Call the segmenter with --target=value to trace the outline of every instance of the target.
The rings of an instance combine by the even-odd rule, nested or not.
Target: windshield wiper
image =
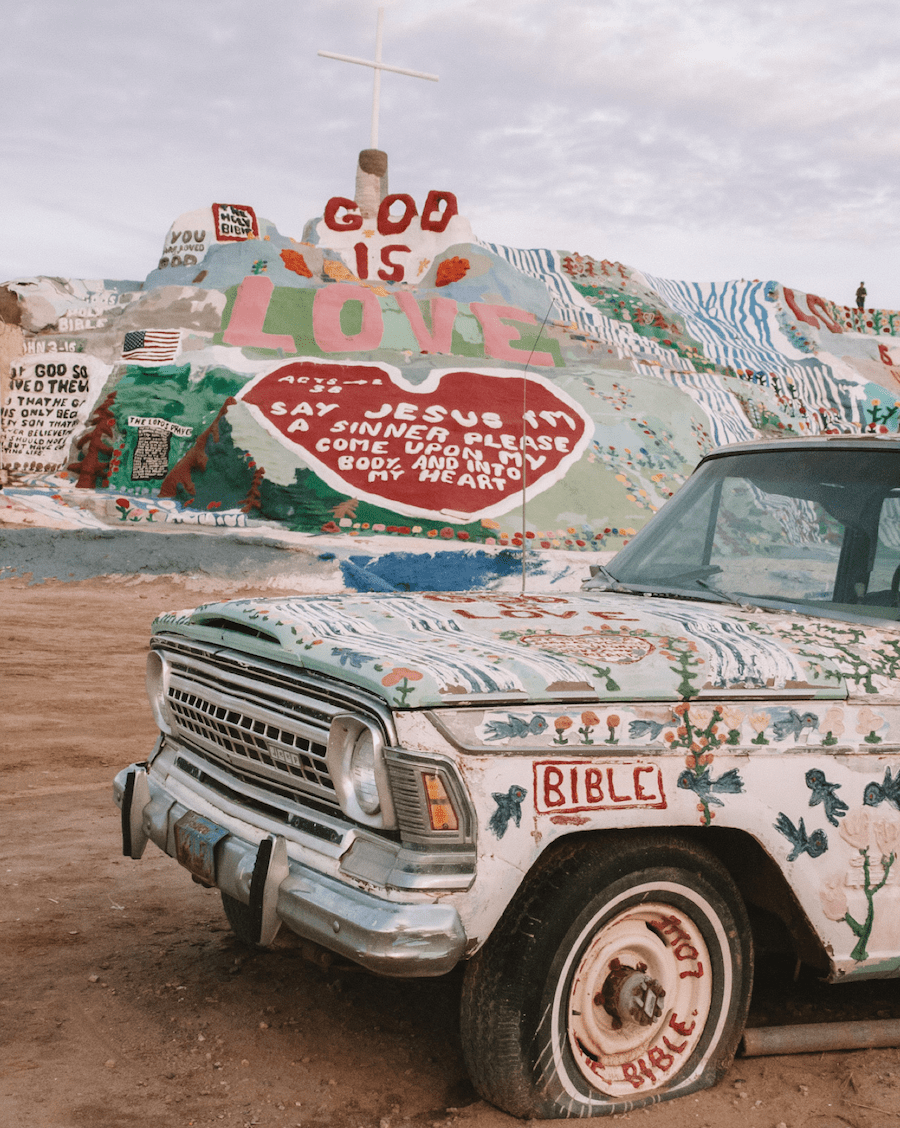
[[[624,585],[608,572],[604,565],[590,565],[590,577],[581,584],[582,590],[588,591],[593,590],[632,593],[635,589],[627,585]]]
[[[737,605],[741,605],[741,600],[738,595],[731,593],[725,592],[710,584],[703,578],[697,577],[694,582],[702,587],[708,592],[717,596],[722,600],[729,603]]]
[[[740,601],[738,597],[722,591],[707,582],[705,577],[721,572],[721,568],[715,565],[705,566],[662,579],[647,581],[643,583],[624,583],[618,580],[602,565],[593,565],[591,569],[591,577],[582,584],[582,591],[609,591],[627,594],[636,594],[712,602],[721,602],[740,605]],[[678,586],[680,581],[688,581],[703,588],[702,592],[695,591]]]
[[[690,581],[703,583],[711,576],[718,574],[722,572],[722,568],[717,565],[704,565],[682,572],[677,573],[668,578],[673,582]]]

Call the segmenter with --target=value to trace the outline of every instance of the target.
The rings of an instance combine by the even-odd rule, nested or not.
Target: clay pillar
[[[376,217],[381,202],[388,193],[388,158],[386,153],[378,149],[367,149],[360,152],[356,180],[355,199],[363,216],[372,219]]]

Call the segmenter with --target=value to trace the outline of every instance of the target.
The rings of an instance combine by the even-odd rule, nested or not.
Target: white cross
[[[437,82],[438,76],[422,72],[402,68],[382,63],[381,59],[384,17],[384,7],[379,7],[377,21],[375,55],[374,61],[319,50],[317,55],[325,57],[374,68],[372,116],[371,129],[371,149],[378,149],[378,123],[381,71],[388,71]]]

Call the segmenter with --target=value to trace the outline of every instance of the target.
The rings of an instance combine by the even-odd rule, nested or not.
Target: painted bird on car
[[[803,818],[799,818],[799,825],[795,827],[789,818],[783,813],[778,814],[774,827],[792,843],[793,848],[787,857],[787,861],[795,861],[803,853],[807,853],[810,857],[815,858],[823,854],[828,849],[828,841],[825,832],[820,829],[813,830],[811,834],[807,834]]]
[[[713,792],[737,794],[743,791],[744,786],[737,769],[730,769],[716,779],[712,779],[707,766],[699,775],[689,770],[684,771],[678,776],[677,787],[694,791],[700,799],[709,804],[717,806],[725,805]]]
[[[507,714],[507,721],[491,720],[485,726],[486,740],[500,740],[512,738],[522,739],[530,735],[539,735],[547,729],[548,725],[546,718],[538,714],[534,715],[528,720],[512,714]]]
[[[797,742],[805,729],[813,731],[817,728],[819,719],[817,715],[810,712],[798,713],[795,709],[779,708],[770,709],[773,723],[773,730],[777,740],[783,740],[790,734]]]
[[[892,777],[891,769],[887,767],[882,784],[875,781],[869,783],[865,786],[863,796],[863,804],[869,806],[876,806],[885,801],[891,803],[895,808],[900,809],[900,768],[897,769],[897,775]]]
[[[827,782],[824,772],[819,769],[810,769],[805,776],[806,783],[812,792],[809,802],[810,807],[814,806],[821,802],[824,807],[826,817],[833,826],[838,827],[838,819],[844,817],[848,809],[848,804],[835,795],[835,791],[840,788],[840,784]]]
[[[511,818],[517,827],[521,825],[521,804],[527,794],[527,789],[519,785],[512,785],[506,793],[492,793],[493,798],[497,804],[497,808],[493,813],[489,821],[489,826],[498,838],[502,838],[506,831]]]

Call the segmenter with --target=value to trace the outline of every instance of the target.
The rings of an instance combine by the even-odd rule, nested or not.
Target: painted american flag
[[[122,359],[131,362],[147,362],[157,364],[171,363],[179,350],[180,330],[144,330],[126,332],[123,345]]]

